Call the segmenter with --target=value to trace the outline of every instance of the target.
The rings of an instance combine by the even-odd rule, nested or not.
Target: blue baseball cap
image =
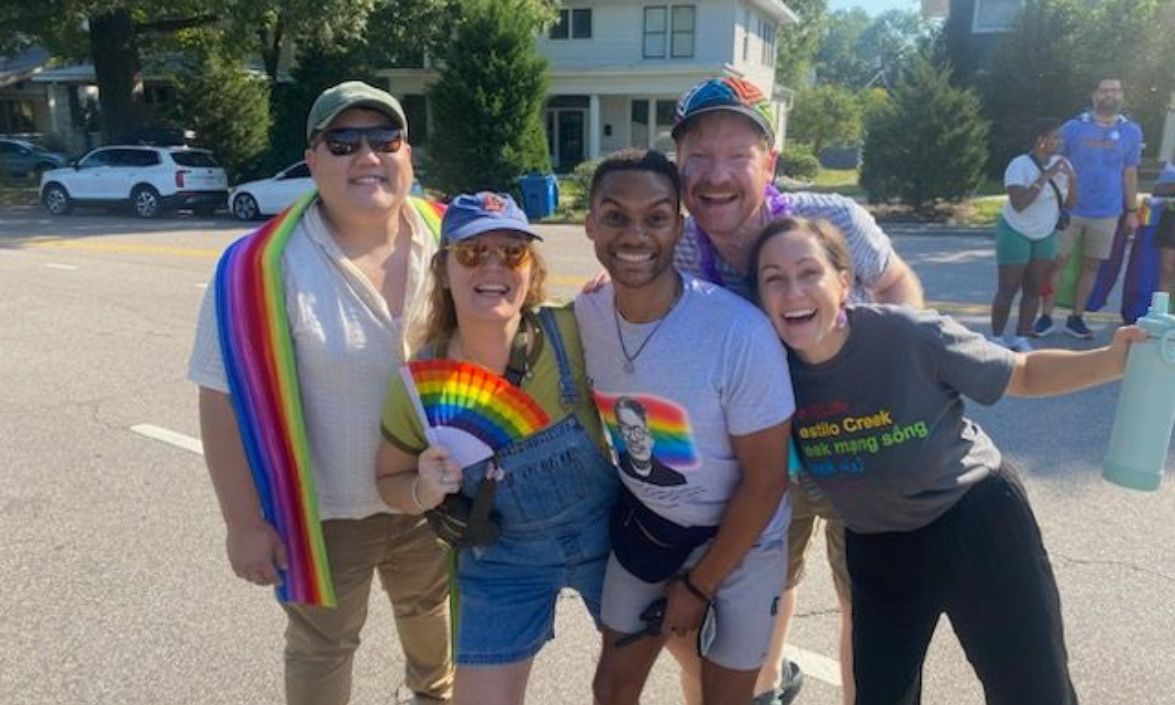
[[[509,230],[524,234],[535,240],[542,240],[528,220],[524,212],[509,195],[486,191],[473,194],[460,194],[453,198],[446,210],[442,220],[441,233],[443,242],[448,243],[458,242],[492,230]]]

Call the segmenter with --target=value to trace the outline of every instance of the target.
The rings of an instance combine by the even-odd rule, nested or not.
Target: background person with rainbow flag
[[[406,683],[419,703],[446,702],[452,692],[446,551],[420,515],[395,513],[380,499],[372,471],[380,438],[377,421],[389,377],[406,356],[408,336],[427,316],[428,263],[436,251],[441,207],[408,196],[413,179],[405,115],[397,100],[385,92],[354,80],[331,87],[319,96],[308,114],[306,160],[317,188],[284,212],[226,249],[202,306],[188,377],[199,386],[200,419],[206,461],[226,526],[228,559],[237,576],[259,585],[274,585],[288,619],[285,655],[286,700],[290,704],[341,705],[350,700],[352,659],[366,615],[372,576],[377,572],[391,600],[406,661]]]

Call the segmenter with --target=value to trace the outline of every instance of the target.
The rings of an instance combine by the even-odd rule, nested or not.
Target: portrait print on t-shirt
[[[675,505],[692,499],[702,491],[697,478],[690,475],[700,465],[694,443],[692,427],[685,409],[662,397],[636,394],[609,395],[596,391],[594,396],[615,450],[623,481],[637,496],[661,505]]]

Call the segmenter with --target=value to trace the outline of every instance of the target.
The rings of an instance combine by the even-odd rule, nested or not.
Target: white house
[[[778,28],[799,20],[782,0],[695,0],[688,2],[658,2],[654,0],[568,0],[559,11],[559,20],[539,38],[539,50],[549,61],[549,93],[546,105],[546,128],[553,166],[559,171],[623,147],[638,146],[672,151],[670,134],[677,97],[704,78],[727,75],[741,76],[755,83],[775,103],[779,144],[784,139],[791,92],[774,81]],[[433,69],[387,69],[382,72],[392,93],[401,99],[416,134],[412,143],[427,150],[428,105],[424,95],[426,87],[438,77]]]

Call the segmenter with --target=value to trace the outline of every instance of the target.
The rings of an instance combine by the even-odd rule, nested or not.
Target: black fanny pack
[[[660,516],[640,502],[622,483],[619,498],[611,514],[610,527],[612,549],[617,559],[624,568],[641,580],[650,583],[660,583],[676,574],[694,549],[716,535],[718,526],[684,527]]]

